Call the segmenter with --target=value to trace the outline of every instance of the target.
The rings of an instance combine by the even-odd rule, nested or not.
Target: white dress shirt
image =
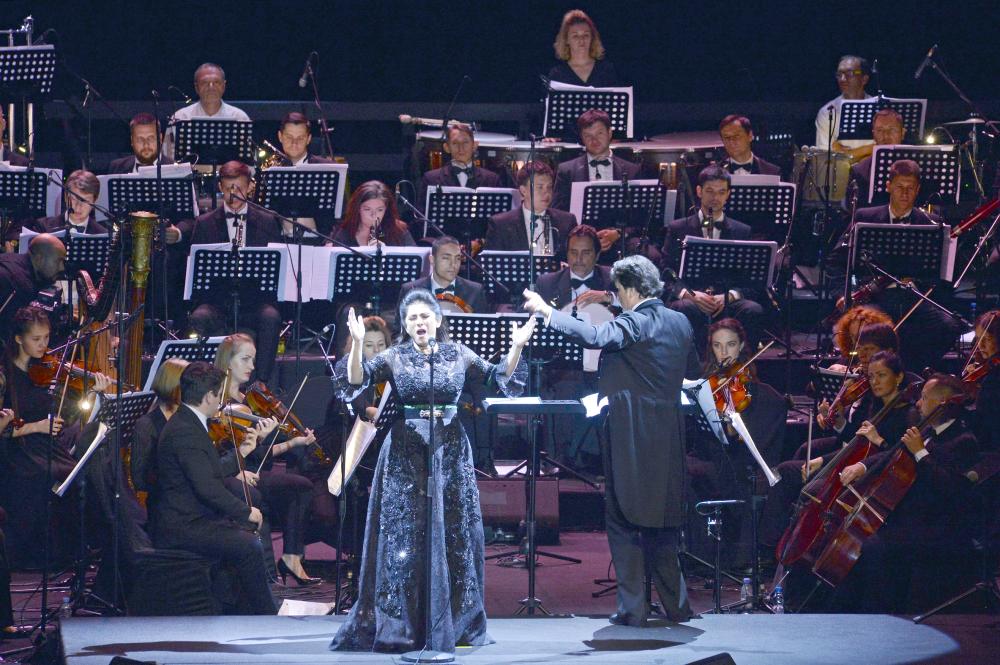
[[[609,150],[604,156],[595,156],[588,153],[586,155],[588,171],[588,180],[592,182],[595,181],[607,181],[613,179],[613,163],[606,166],[602,165],[590,165],[591,160],[606,160],[611,161],[611,151]]]
[[[248,210],[248,205],[244,203],[240,210],[232,210],[224,201],[223,206],[226,216],[226,227],[228,236],[231,243],[236,240],[237,223],[227,217],[231,214],[244,215],[244,219],[237,224],[242,227],[240,235],[241,239],[240,248],[246,248],[246,217]]]
[[[207,416],[199,410],[192,406],[184,402],[183,405],[192,411],[196,415],[203,426],[208,432]]]
[[[544,213],[536,214],[534,246],[534,253],[537,255],[544,255],[551,256],[554,252],[554,242],[551,217],[548,232],[548,243],[545,242],[545,226],[543,217],[549,213]],[[522,206],[522,210],[526,235],[531,243],[532,238],[531,229],[531,211],[527,208]],[[546,251],[546,243],[548,246],[548,251]]]
[[[842,104],[846,101],[863,101],[861,100],[845,100],[842,95],[822,106],[817,114],[815,123],[816,129],[816,137],[815,146],[824,150],[830,145],[829,134],[831,123],[831,114],[828,108],[833,105],[832,121],[833,129],[833,141],[838,141],[840,111]],[[840,143],[849,148],[855,148],[875,143],[872,139],[862,140],[853,139],[840,141]],[[870,100],[874,97],[866,94],[864,100]]]

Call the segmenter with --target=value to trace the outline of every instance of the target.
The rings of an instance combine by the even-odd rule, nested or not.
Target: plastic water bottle
[[[63,596],[58,612],[58,617],[61,619],[68,618],[72,617],[72,604],[70,596]]]
[[[783,589],[780,585],[775,587],[773,595],[773,612],[776,614],[784,614],[785,610],[783,593]]]
[[[744,577],[740,589],[740,602],[746,602],[752,600],[752,583],[750,577]]]

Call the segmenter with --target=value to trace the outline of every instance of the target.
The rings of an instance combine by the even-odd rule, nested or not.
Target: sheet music
[[[629,97],[629,101],[627,115],[627,129],[626,133],[628,137],[634,136],[634,95],[632,86],[622,87],[599,87],[581,86],[555,81],[549,81],[549,90],[575,91],[588,93],[599,92],[603,92],[626,93]],[[548,95],[546,98],[546,117],[548,117]]]
[[[387,382],[376,412],[376,417],[370,422],[357,417],[345,445],[346,455],[348,461],[344,482],[349,481],[368,448],[375,439],[378,429],[375,424],[381,416],[389,401],[392,390],[392,385]],[[334,464],[327,481],[328,491],[335,496],[339,496],[341,492],[341,474],[342,458],[338,457]]]
[[[607,395],[599,400],[598,397],[598,393],[592,393],[581,398],[580,401],[584,406],[586,410],[585,415],[586,418],[591,418],[600,415],[602,409],[608,406],[608,400]]]
[[[96,435],[89,447],[65,480],[60,484],[55,485],[52,490],[57,496],[62,497],[72,484],[81,471],[106,437],[108,430],[106,423],[100,422]]]

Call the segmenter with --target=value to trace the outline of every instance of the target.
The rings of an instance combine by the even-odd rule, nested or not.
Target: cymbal
[[[942,122],[942,126],[976,125],[987,124],[987,123],[996,122],[981,118],[975,117],[958,121],[954,121],[943,123]]]

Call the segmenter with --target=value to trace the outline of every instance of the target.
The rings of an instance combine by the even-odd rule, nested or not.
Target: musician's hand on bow
[[[823,460],[822,457],[812,458],[808,463],[803,463],[801,470],[801,475],[804,482],[821,468],[823,464]]]
[[[511,342],[512,346],[521,348],[527,344],[533,334],[536,324],[536,317],[530,316],[525,324],[518,326],[516,321],[511,321]]]
[[[590,290],[581,294],[575,301],[577,307],[583,307],[587,305],[594,304],[611,305],[611,300],[608,295],[607,292],[598,290]]]
[[[241,481],[251,486],[255,486],[259,483],[259,478],[258,474],[248,470],[242,470],[237,476]]]
[[[350,307],[347,317],[347,323],[349,332],[353,342],[359,345],[359,349],[364,346],[365,326],[363,318],[360,314],[356,315],[353,307]]]
[[[845,467],[840,474],[839,479],[842,484],[847,485],[853,482],[862,476],[867,470],[864,464],[859,462]]]
[[[864,437],[877,446],[881,446],[884,442],[884,438],[879,434],[875,426],[870,421],[866,420],[858,427],[857,434]]]
[[[909,427],[901,438],[904,444],[911,453],[915,454],[922,450],[925,450],[926,447],[924,439],[919,429],[915,427]]]
[[[600,242],[601,251],[604,252],[608,251],[614,244],[620,240],[621,236],[620,232],[616,229],[603,229],[596,232]]]
[[[524,303],[523,308],[533,314],[539,314],[548,319],[552,312],[552,308],[539,294],[528,289],[523,290]]]

